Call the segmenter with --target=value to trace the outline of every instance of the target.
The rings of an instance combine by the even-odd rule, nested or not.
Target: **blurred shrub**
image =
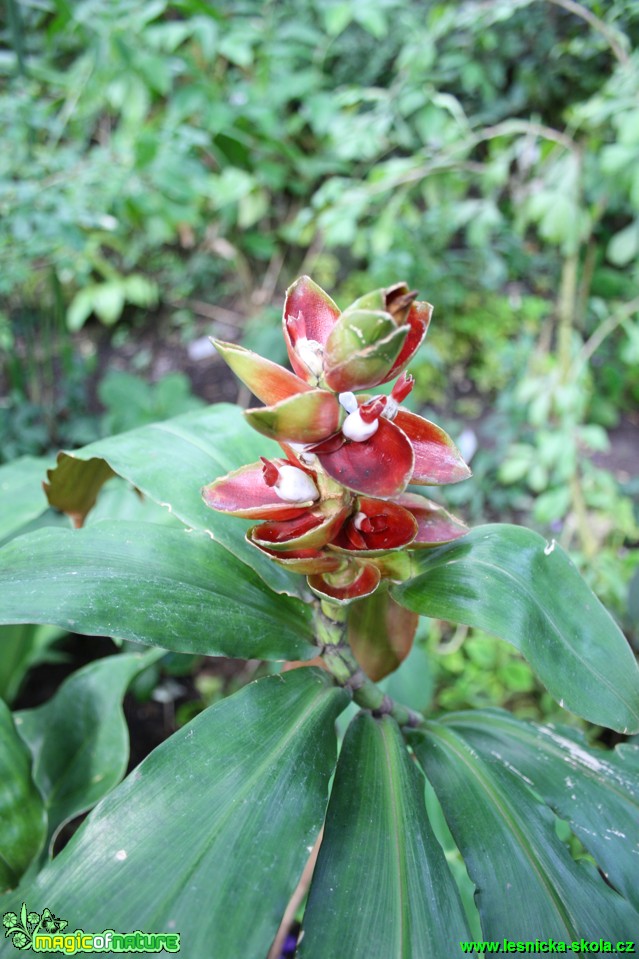
[[[160,299],[181,300],[224,278],[245,297],[261,283],[269,261],[291,260],[289,275],[329,248],[339,255],[323,262],[333,286],[342,262],[381,285],[397,275],[421,287],[443,312],[463,312],[468,290],[495,290],[524,273],[535,294],[554,289],[558,272],[546,245],[563,248],[596,235],[599,260],[608,257],[608,274],[635,261],[639,247],[637,60],[631,49],[639,29],[637,6],[617,0],[603,11],[593,3],[594,28],[573,12],[542,0],[502,0],[492,4],[387,0],[263,4],[253,0],[204,4],[197,0],[84,0],[26,5],[13,0],[5,38],[12,50],[0,60],[7,82],[0,104],[5,150],[0,160],[0,291],[12,303],[42,303],[51,268],[63,287],[70,325],[76,329],[91,315],[113,324],[127,304],[149,309]]]

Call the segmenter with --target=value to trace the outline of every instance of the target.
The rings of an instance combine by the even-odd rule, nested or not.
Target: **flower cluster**
[[[408,485],[437,485],[465,480],[471,473],[449,436],[436,425],[400,406],[413,387],[413,378],[404,371],[426,334],[433,308],[402,282],[366,295],[341,312],[329,296],[308,277],[300,277],[287,292],[283,315],[283,331],[293,372],[237,345],[215,341],[219,354],[264,406],[246,411],[247,420],[259,432],[278,441],[285,455],[242,467],[203,488],[204,501],[215,510],[264,522],[249,529],[246,537],[259,550],[288,569],[306,575],[311,589],[321,597],[340,602],[361,598],[374,592],[382,579],[402,579],[408,574],[404,551],[439,545],[464,534],[466,527],[426,497],[406,490]],[[394,380],[390,395],[355,394]]]

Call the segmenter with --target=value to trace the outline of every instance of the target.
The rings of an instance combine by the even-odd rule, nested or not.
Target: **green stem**
[[[8,18],[11,36],[14,49],[16,56],[17,72],[19,76],[26,77],[27,73],[24,43],[24,30],[20,11],[17,0],[8,0]]]
[[[563,264],[558,307],[558,350],[561,382],[564,386],[570,381],[572,356],[571,355],[573,326],[575,315],[577,292],[578,257],[575,253],[566,257]]]
[[[582,329],[585,327],[587,309],[591,286],[597,262],[597,245],[594,236],[591,235],[585,252],[581,278],[579,284],[576,296],[575,319],[578,326]]]
[[[578,300],[578,254],[574,253],[566,257],[563,265],[558,310],[558,344],[560,379],[561,385],[567,385],[574,377],[574,368],[572,360],[572,335]],[[587,507],[582,488],[580,469],[578,463],[570,479],[570,489],[572,505],[576,521],[577,530],[582,547],[587,557],[592,559],[597,549],[597,542],[591,531]]]
[[[421,714],[387,696],[364,672],[359,665],[346,638],[348,608],[324,600],[320,604],[316,617],[317,629],[317,642],[321,650],[321,655],[328,670],[340,685],[351,690],[355,703],[361,707],[369,710],[376,716],[391,715],[400,726],[417,727],[424,722]]]

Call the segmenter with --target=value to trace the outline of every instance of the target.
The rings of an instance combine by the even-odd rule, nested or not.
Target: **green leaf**
[[[126,770],[129,753],[128,729],[122,708],[122,700],[130,681],[163,651],[144,654],[122,654],[98,660],[72,674],[62,685],[51,700],[38,708],[17,712],[15,722],[19,734],[30,750],[33,758],[33,778],[43,797],[48,816],[47,840],[50,850],[60,828],[73,817],[90,808],[120,781]]]
[[[249,658],[302,659],[312,654],[312,607],[297,599],[275,595],[253,571],[205,534],[148,523],[104,522],[81,530],[43,529],[11,541],[0,551],[0,623],[52,623],[83,634],[120,637],[177,651]]]
[[[278,445],[254,432],[246,423],[239,408],[228,404],[219,404],[159,423],[148,425],[89,445],[70,454],[60,454],[57,467],[49,473],[48,497],[52,505],[70,514],[80,524],[93,505],[102,484],[114,474],[125,478],[146,496],[170,511],[188,527],[208,531],[210,536],[254,569],[275,591],[298,595],[303,586],[303,578],[294,576],[270,561],[244,539],[244,534],[249,523],[215,512],[205,505],[201,496],[201,488],[227,472],[258,460],[260,455],[271,456],[282,455]]]
[[[10,703],[17,695],[23,680],[29,669],[36,664],[56,659],[56,654],[49,651],[50,646],[65,635],[66,631],[56,627],[44,625],[19,624],[0,626],[0,698]]]
[[[353,19],[354,14],[350,3],[337,3],[339,4],[324,5],[321,9],[326,31],[330,37],[334,37],[340,34],[349,24]]]
[[[121,316],[126,299],[123,278],[118,278],[92,286],[92,304],[93,310],[101,321],[108,326],[113,325]]]
[[[390,590],[397,601],[420,614],[474,626],[500,637],[519,649],[558,703],[593,722],[626,732],[639,730],[639,669],[621,631],[578,573],[571,561],[554,540],[549,543],[531,530],[503,524],[479,527],[455,542],[415,556],[416,577]]]
[[[567,727],[545,726],[524,722],[499,709],[453,714],[444,720],[445,725],[453,727],[487,762],[510,769],[539,794],[555,813],[568,822],[583,845],[592,855],[610,883],[639,910],[639,888],[636,881],[639,853],[639,745],[621,744],[612,751],[589,748],[580,733]]]
[[[635,259],[639,253],[639,220],[635,220],[630,224],[620,231],[614,234],[608,245],[607,252],[607,256],[610,261],[617,266],[625,266]]]
[[[43,802],[31,775],[31,756],[15,729],[11,713],[5,703],[0,700],[0,820],[2,824],[0,843],[0,892],[15,887],[21,876],[41,849],[46,833],[46,816]]]
[[[570,507],[571,501],[571,491],[568,486],[562,485],[544,492],[535,499],[533,510],[534,520],[540,523],[548,524],[559,519],[564,516]]]
[[[158,288],[156,283],[141,274],[132,274],[124,279],[123,286],[126,301],[142,308],[156,306],[158,299]]]
[[[67,847],[44,869],[23,896],[30,902],[45,902],[53,912],[84,928],[178,932],[181,936],[181,954],[191,959],[264,959],[321,826],[336,752],[334,720],[349,699],[318,670],[302,669],[258,681],[206,711],[160,746],[95,808]]]
[[[0,499],[4,505],[0,514],[0,541],[14,534],[22,527],[45,512],[48,506],[42,487],[47,467],[51,465],[49,460],[25,456],[0,467]]]
[[[93,311],[93,302],[94,286],[88,286],[81,289],[74,297],[67,310],[66,320],[68,329],[72,332],[76,332],[82,328]]]
[[[437,794],[455,841],[463,856],[470,876],[476,887],[476,900],[480,913],[484,938],[526,940],[555,938],[560,940],[632,938],[639,922],[639,914],[602,880],[589,863],[576,863],[556,833],[554,816],[515,771],[479,755],[456,730],[430,722],[426,729],[409,733],[409,741]]]
[[[341,751],[327,817],[325,831],[303,921],[304,934],[299,951],[300,959],[325,959],[329,956],[343,956],[349,959],[411,959],[418,956],[450,957],[458,952],[460,939],[468,938],[467,925],[456,888],[441,849],[434,836],[426,815],[423,781],[404,744],[398,726],[389,716],[376,721],[370,714],[360,713],[349,727]]]

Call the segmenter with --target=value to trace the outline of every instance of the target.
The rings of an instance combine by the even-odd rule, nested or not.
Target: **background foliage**
[[[105,0],[9,0],[2,30],[0,120],[5,147],[0,158],[0,328],[3,394],[0,404],[0,461],[72,446],[198,407],[179,368],[186,344],[211,331],[278,356],[277,304],[288,281],[307,270],[343,304],[374,285],[405,279],[437,306],[433,326],[417,368],[416,403],[430,407],[473,456],[474,481],[447,492],[447,503],[471,521],[514,518],[560,540],[636,643],[639,573],[636,456],[639,344],[637,288],[639,249],[639,8],[632,0],[496,0],[490,4],[387,0],[292,3]],[[468,636],[435,621],[421,635],[425,688],[437,706],[509,704],[526,715],[554,715],[530,671],[517,655],[477,630]],[[22,644],[19,675],[2,680],[13,698],[27,666],[50,651],[60,632],[13,632],[12,650]],[[176,353],[167,366],[156,362],[159,341]],[[214,368],[207,357],[190,363],[190,370]],[[103,374],[113,356],[120,369]]]

